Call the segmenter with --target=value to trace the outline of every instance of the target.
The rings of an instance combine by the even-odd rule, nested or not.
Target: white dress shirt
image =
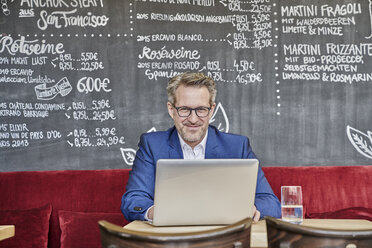
[[[178,135],[183,154],[184,159],[189,159],[187,160],[196,159],[204,159],[205,157],[205,150],[208,132],[208,130],[207,130],[206,134],[202,141],[196,146],[195,146],[193,150],[182,138],[178,132]]]

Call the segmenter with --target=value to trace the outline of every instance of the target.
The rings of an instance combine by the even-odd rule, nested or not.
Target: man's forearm
[[[281,207],[280,203],[275,195],[267,194],[261,194],[263,195],[258,195],[255,200],[255,204],[257,208],[260,212],[262,218],[266,216],[270,216],[278,218],[282,217],[281,216]]]

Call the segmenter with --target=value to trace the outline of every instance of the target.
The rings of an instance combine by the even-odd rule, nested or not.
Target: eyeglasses
[[[211,109],[211,107],[202,107],[192,108],[184,106],[178,107],[177,107],[173,105],[174,108],[176,109],[179,116],[180,117],[189,117],[191,114],[193,110],[194,110],[197,116],[201,118],[207,117]]]

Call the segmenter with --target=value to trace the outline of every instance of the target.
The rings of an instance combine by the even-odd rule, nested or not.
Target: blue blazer
[[[156,164],[159,159],[183,159],[183,154],[176,128],[174,127],[166,131],[147,133],[141,135],[139,146],[134,163],[126,188],[126,192],[122,198],[121,210],[128,221],[139,220],[144,220],[146,210],[153,205],[155,180],[155,174]],[[205,154],[205,159],[216,158],[256,158],[249,144],[248,138],[243,136],[221,132],[213,126],[209,126]],[[261,213],[261,217],[267,216],[271,216],[279,218],[281,215],[281,207],[278,199],[274,194],[260,166],[259,168],[257,181],[255,203],[256,207]]]

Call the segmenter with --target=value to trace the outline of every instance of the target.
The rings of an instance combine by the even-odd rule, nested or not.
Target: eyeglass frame
[[[204,118],[208,116],[212,108],[213,107],[210,107],[200,106],[196,108],[192,108],[185,106],[176,107],[173,103],[172,105],[174,109],[175,108],[179,117],[184,118],[188,118],[192,113],[192,111],[194,111],[197,117],[202,118]],[[208,111],[207,115],[203,116],[202,117],[198,115],[197,110],[203,108],[209,109],[208,110]],[[189,114],[186,116],[181,116],[179,113],[179,109],[181,109],[182,108],[187,108],[189,110]]]

